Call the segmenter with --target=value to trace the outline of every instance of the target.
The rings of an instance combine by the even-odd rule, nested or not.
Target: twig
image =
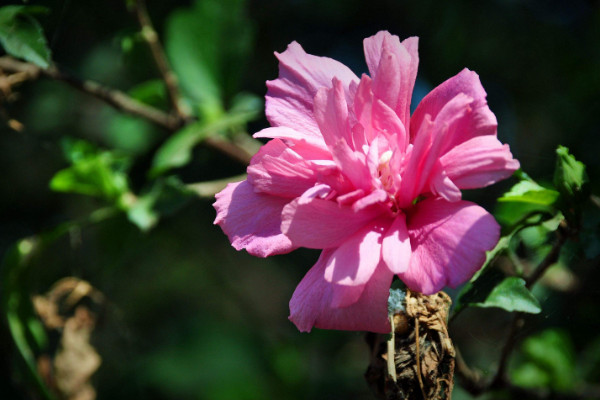
[[[558,238],[551,250],[548,254],[536,268],[530,276],[526,280],[526,287],[529,289],[538,281],[550,266],[557,262],[560,252],[567,239],[567,235],[562,232],[560,226],[557,232]]]
[[[64,72],[53,66],[47,69],[43,69],[33,64],[20,61],[8,56],[2,56],[0,60],[0,69],[12,73],[26,73],[29,81],[44,77],[63,82],[80,91],[104,102],[118,110],[145,119],[154,124],[170,131],[174,131],[185,125],[188,121],[174,115],[170,115],[156,108],[144,104],[133,99],[123,92],[103,86],[96,82],[87,80],[83,81]],[[208,137],[202,143],[244,164],[249,164],[253,154],[253,150],[248,150],[232,142],[216,137]]]
[[[166,85],[167,91],[172,105],[178,116],[185,119],[190,116],[181,109],[180,102],[180,93],[177,76],[173,72],[163,49],[156,31],[149,16],[145,0],[136,0],[133,4],[134,11],[141,29],[141,35],[148,44],[159,71]]]
[[[528,394],[532,397],[543,399],[548,398],[547,394],[534,392],[512,385],[506,377],[506,370],[510,356],[518,341],[518,334],[524,323],[524,313],[516,313],[513,318],[508,336],[502,350],[497,371],[491,381],[487,382],[481,377],[481,374],[470,369],[460,355],[457,348],[457,355],[456,372],[459,377],[464,388],[474,395],[478,395],[492,389],[506,389],[513,394],[519,394],[519,398],[523,397],[524,393]],[[550,252],[540,263],[526,280],[526,288],[531,289],[547,270],[552,265],[558,260],[562,247],[568,238],[568,232],[561,227],[557,231],[557,239]],[[571,397],[569,394],[568,398],[580,398],[585,396],[575,394]]]
[[[197,194],[200,198],[209,199],[214,198],[215,194],[222,190],[226,187],[228,183],[237,182],[246,179],[246,173],[241,175],[235,176],[224,179],[188,184],[187,183],[186,187]]]
[[[81,80],[66,73],[53,66],[47,69],[43,69],[33,64],[19,61],[9,56],[0,57],[0,69],[14,73],[25,73],[32,80],[36,79],[41,76],[64,82],[76,89],[80,91],[95,97],[103,101],[118,110],[137,116],[141,117],[159,126],[172,131],[182,126],[182,121],[179,117],[172,116],[160,110],[137,101],[121,91],[106,87],[92,81],[85,80]]]
[[[523,313],[516,313],[513,318],[508,336],[502,350],[497,371],[489,386],[491,388],[498,388],[503,386],[507,382],[505,374],[509,358],[517,342],[517,335],[521,328],[524,324]]]

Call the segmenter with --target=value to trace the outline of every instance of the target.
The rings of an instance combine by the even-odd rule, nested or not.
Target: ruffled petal
[[[406,128],[408,125],[410,114],[410,103],[418,69],[418,37],[410,37],[401,42],[398,37],[386,31],[382,31],[364,40],[364,50],[367,63],[373,82],[375,96],[381,98],[395,111]]]
[[[358,212],[353,211],[352,207],[340,205],[336,202],[319,198],[311,198],[301,197],[294,200],[283,208],[281,228],[295,246],[319,249],[338,247],[349,237],[385,211],[377,205],[366,208]]]
[[[485,260],[486,252],[494,247],[499,239],[500,228],[493,216],[484,209],[473,203],[462,201],[450,203],[441,199],[427,199],[418,203],[408,216],[407,224],[412,250],[410,265],[406,271],[398,275],[410,289],[429,295],[437,292],[445,286],[455,287],[467,281],[482,265]]]
[[[276,138],[295,143],[300,143],[305,142],[314,148],[315,155],[314,159],[330,159],[329,153],[322,136],[307,135],[304,133],[299,132],[291,128],[281,126],[279,127],[274,127],[266,128],[258,132],[253,135],[254,138]]]
[[[406,224],[406,216],[403,214],[399,214],[395,219],[383,237],[382,246],[382,257],[388,269],[395,274],[399,274],[405,272],[408,268],[411,256],[411,245]]]
[[[349,292],[348,297],[356,297],[356,301],[345,307],[333,307],[332,302],[336,284],[327,281],[324,276],[327,262],[336,249],[323,250],[318,261],[308,272],[295,290],[290,302],[290,314],[289,318],[301,332],[309,332],[313,328],[359,331],[369,331],[379,333],[388,333],[390,329],[387,314],[387,300],[393,275],[382,263],[378,265],[367,283],[357,286],[344,286],[336,290],[344,290]]]
[[[488,135],[496,135],[497,120],[487,105],[486,94],[476,73],[465,68],[460,73],[444,82],[429,93],[420,103],[411,118],[410,125],[411,138],[418,134],[419,128],[424,121],[426,114],[434,121],[442,109],[459,94],[464,94],[473,100],[468,105],[467,113],[455,127],[454,132],[445,142],[441,150],[441,154],[465,141],[477,136]]]
[[[381,241],[383,232],[389,227],[389,221],[382,220],[366,226],[347,239],[344,243],[333,252],[326,263],[325,272],[325,279],[335,284],[331,301],[333,307],[344,307],[356,302],[363,291],[351,291],[347,286],[364,286],[371,278],[381,259]]]
[[[349,87],[351,82],[359,83],[356,75],[348,68],[335,60],[325,57],[319,57],[307,54],[298,43],[292,42],[282,54],[275,53],[279,61],[279,77],[275,80],[267,82],[268,91],[266,97],[266,115],[272,126],[284,126],[292,128],[308,136],[321,136],[313,114],[313,99],[318,89],[322,87],[331,87],[331,80],[335,77],[341,81],[348,95]]]
[[[513,158],[508,145],[502,143],[493,135],[475,137],[453,148],[443,155],[440,160],[443,170],[459,189],[468,189],[484,187],[509,177],[519,168],[519,162]]]
[[[308,161],[306,161],[291,148],[287,146],[279,139],[274,139],[263,146],[253,158],[250,165],[247,169],[248,177],[248,182],[253,186],[255,191],[263,192],[269,194],[283,197],[294,198],[299,196],[317,183],[317,173]]]
[[[357,188],[362,189],[369,189],[371,186],[371,177],[364,154],[360,151],[356,151],[351,146],[353,139],[348,120],[348,107],[345,99],[341,82],[334,78],[333,83],[333,87],[329,89],[321,88],[317,93],[314,100],[314,114],[325,141],[333,157],[340,169]]]
[[[213,205],[218,213],[214,223],[220,225],[236,250],[246,249],[250,254],[261,257],[290,252],[296,248],[286,236],[280,230],[282,209],[290,200],[283,198],[254,192],[252,185],[247,181],[228,184],[226,188],[216,195],[216,201]]]

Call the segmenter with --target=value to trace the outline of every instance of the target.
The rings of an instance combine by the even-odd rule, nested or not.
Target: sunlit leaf
[[[14,57],[21,58],[37,65],[43,68],[48,68],[50,61],[50,52],[40,24],[32,16],[32,14],[47,12],[47,8],[36,6],[11,5],[0,8],[0,43],[6,52]]]
[[[203,122],[197,122],[186,126],[171,136],[159,149],[155,155],[150,173],[153,177],[159,175],[170,169],[180,167],[185,165],[191,160],[193,148],[209,136],[221,134],[233,127],[242,126],[257,115],[255,110],[246,110],[242,109],[237,112],[233,112],[226,114],[221,118],[213,123],[207,124]]]
[[[107,151],[94,151],[91,145],[79,142],[70,142],[65,148],[73,165],[56,173],[50,183],[50,187],[55,191],[75,193],[104,198],[109,201],[114,201],[128,191],[128,180],[125,172],[128,167],[129,158]]]
[[[588,196],[588,185],[586,185],[588,181],[585,165],[573,157],[569,152],[568,148],[563,146],[559,146],[556,151],[557,156],[554,177],[554,184],[560,193],[560,206],[567,219],[574,225],[578,225],[583,201]]]
[[[26,366],[29,376],[40,394],[46,399],[50,400],[55,398],[46,386],[37,369],[36,355],[48,341],[44,331],[33,309],[30,298],[26,281],[29,277],[27,269],[29,260],[38,247],[41,239],[28,238],[19,241],[7,250],[0,267],[2,273],[0,283],[2,298],[2,309],[5,314],[9,331],[15,346]]]
[[[140,228],[143,231],[147,231],[154,227],[159,220],[161,216],[170,214],[178,210],[193,198],[193,192],[175,177],[157,179],[149,191],[136,198],[127,210],[127,215],[130,221]]]
[[[515,202],[528,203],[546,206],[550,206],[558,199],[559,193],[554,190],[545,188],[531,181],[521,181],[515,185],[507,192],[497,200],[500,202]]]
[[[558,330],[546,330],[540,334],[527,338],[522,345],[521,350],[523,359],[515,369],[511,371],[512,382],[523,387],[536,388],[549,388],[561,392],[572,390],[576,384],[576,369],[573,345],[566,333]]]
[[[235,93],[250,50],[253,37],[251,24],[244,14],[245,0],[197,0],[191,8],[183,8],[175,11],[167,18],[165,32],[165,47],[173,68],[179,79],[185,95],[201,105],[203,113],[214,114],[216,109],[223,109],[223,101]]]
[[[163,109],[166,109],[168,105],[168,99],[166,86],[163,80],[158,79],[154,79],[142,83],[129,90],[129,95],[134,99],[148,105]]]
[[[539,303],[529,290],[525,286],[525,281],[517,277],[507,277],[499,284],[495,286],[483,302],[473,303],[470,305],[484,308],[493,307],[501,308],[507,311],[511,312],[515,311],[535,314],[541,311]]]

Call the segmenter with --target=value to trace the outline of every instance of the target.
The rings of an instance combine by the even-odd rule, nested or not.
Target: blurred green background
[[[37,256],[27,277],[30,293],[44,293],[62,276],[78,276],[101,291],[107,300],[91,339],[103,361],[93,380],[99,399],[374,399],[362,377],[370,358],[362,333],[314,330],[311,334],[299,333],[288,319],[288,301],[298,281],[319,256],[317,251],[299,250],[290,255],[259,259],[234,250],[220,229],[212,225],[215,215],[210,200],[194,199],[175,212],[163,217],[154,229],[144,233],[122,215],[61,238]],[[416,101],[434,87],[466,67],[479,73],[491,108],[499,120],[499,135],[532,178],[551,182],[557,144],[562,144],[587,165],[593,192],[599,194],[600,147],[600,1],[495,0],[491,1],[278,0],[228,1],[218,11],[200,1],[148,1],[150,15],[181,78],[186,95],[203,102],[199,115],[210,116],[236,104],[235,95],[241,92],[264,96],[266,81],[277,77],[277,62],[272,52],[282,52],[291,41],[298,41],[308,53],[336,58],[359,74],[366,71],[361,40],[383,29],[403,37],[420,36],[420,65],[415,94]],[[153,152],[167,133],[139,119],[124,116],[98,101],[58,82],[42,80],[18,87],[19,100],[1,105],[7,115],[25,124],[25,131],[15,132],[2,123],[0,130],[0,219],[0,248],[3,252],[18,239],[48,230],[65,221],[80,218],[102,205],[102,201],[81,195],[52,192],[48,183],[57,171],[67,166],[60,144],[64,137],[84,139],[102,148],[117,149],[132,156],[131,187],[142,191]],[[512,363],[513,380],[525,386],[570,387],[580,382],[600,382],[599,242],[584,238],[564,251],[561,271],[577,283],[565,292],[544,284],[534,291],[544,306],[542,314],[530,318],[520,338],[530,337]],[[137,25],[122,1],[85,2],[72,0],[36,1],[51,11],[40,19],[56,62],[65,72],[126,91],[159,76],[149,52],[136,35]],[[451,335],[470,363],[492,373],[511,315],[496,309],[468,309],[451,327]],[[2,399],[36,399],[4,323],[0,336],[0,391]],[[191,163],[173,171],[186,183],[224,178],[244,172],[245,166],[200,145],[193,150]],[[513,182],[507,182],[466,195],[492,210],[495,198]],[[247,126],[250,134],[268,126],[263,114]],[[598,230],[598,214],[584,221],[590,231]],[[458,386],[454,399],[471,398]],[[542,256],[526,253],[530,263]]]

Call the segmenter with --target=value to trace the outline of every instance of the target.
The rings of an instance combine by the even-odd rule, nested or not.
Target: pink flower
[[[418,39],[414,37],[402,41],[386,31],[364,40],[364,50],[370,75],[359,78],[346,67],[334,60],[307,54],[297,42],[291,43],[285,52],[276,55],[280,62],[278,79],[267,82],[266,113],[272,126],[255,134],[256,138],[272,138],[253,158],[245,181],[230,184],[216,196],[217,223],[221,226],[235,248],[262,257],[288,252],[299,247],[323,249],[320,258],[299,284],[290,302],[291,319],[301,331],[310,331],[313,326],[326,329],[361,330],[388,333],[387,300],[393,275],[397,275],[411,290],[432,294],[446,286],[455,287],[471,278],[484,262],[486,251],[494,247],[499,237],[499,226],[489,213],[475,204],[461,200],[461,189],[484,187],[510,176],[519,166],[506,145],[499,142],[496,135],[497,121],[486,102],[486,94],[476,73],[465,69],[430,92],[410,117],[410,102],[418,66]]]

